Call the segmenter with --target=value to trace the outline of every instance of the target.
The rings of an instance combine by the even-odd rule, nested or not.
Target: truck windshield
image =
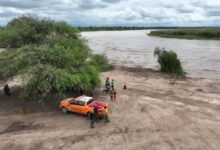
[[[94,100],[95,99],[90,99],[87,103],[87,105],[91,104]]]

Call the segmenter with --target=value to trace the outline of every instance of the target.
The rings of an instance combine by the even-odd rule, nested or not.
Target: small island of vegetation
[[[167,38],[171,38],[188,39],[205,39],[220,40],[220,28],[184,28],[182,29],[178,29],[166,30],[152,31],[147,35],[151,36],[155,36]]]

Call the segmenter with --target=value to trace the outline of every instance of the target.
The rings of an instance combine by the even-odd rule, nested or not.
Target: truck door
[[[71,102],[69,108],[70,106],[71,111],[79,113],[83,113],[85,103],[81,101],[80,101],[75,100]]]
[[[70,106],[68,107],[72,110],[71,111],[75,112],[79,112],[77,111],[78,109],[78,105],[79,101],[75,100],[74,100],[70,102]]]

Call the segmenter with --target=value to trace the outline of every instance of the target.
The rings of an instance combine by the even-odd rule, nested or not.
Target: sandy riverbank
[[[112,113],[110,115],[111,122],[108,124],[101,122],[95,124],[95,129],[90,129],[88,119],[80,115],[72,114],[64,115],[55,107],[49,107],[45,105],[40,111],[36,109],[32,112],[27,114],[21,114],[19,111],[21,107],[20,102],[16,102],[16,92],[13,97],[5,98],[1,90],[0,97],[0,149],[14,150],[45,149],[72,149],[76,150],[89,149],[101,149],[99,150],[110,149],[118,150],[127,149],[151,149],[165,150],[176,149],[191,149],[206,150],[208,149],[219,150],[220,144],[220,82],[213,81],[205,79],[184,79],[178,80],[176,84],[170,85],[170,77],[148,69],[142,69],[122,67],[117,67],[115,70],[101,74],[103,82],[107,76],[116,80],[116,88],[118,92],[117,102],[113,103],[109,101],[109,97],[100,93],[98,100],[108,101],[110,105]],[[122,90],[123,84],[127,84],[128,90]]]

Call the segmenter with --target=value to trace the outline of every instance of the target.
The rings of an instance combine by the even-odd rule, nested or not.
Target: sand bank
[[[193,149],[206,150],[208,149],[219,150],[220,144],[220,82],[204,79],[195,79],[185,78],[177,80],[175,84],[170,84],[170,77],[149,69],[144,69],[121,67],[117,67],[113,71],[102,73],[101,76],[104,83],[106,76],[116,80],[116,87],[118,94],[116,102],[111,102],[109,96],[101,92],[96,96],[99,100],[106,101],[110,104],[111,110],[109,125],[102,122],[96,123],[94,129],[89,129],[89,122],[86,117],[72,113],[67,115],[62,114],[57,107],[50,107],[45,105],[41,110],[36,110],[27,114],[23,114],[19,112],[21,107],[20,102],[16,102],[17,94],[15,93],[13,97],[6,98],[1,91],[0,96],[0,149],[14,150],[45,149],[72,149],[76,150],[89,149],[112,150],[133,149],[137,150],[142,149],[156,149],[160,150],[181,149]],[[125,83],[129,89],[126,90],[121,89]]]

